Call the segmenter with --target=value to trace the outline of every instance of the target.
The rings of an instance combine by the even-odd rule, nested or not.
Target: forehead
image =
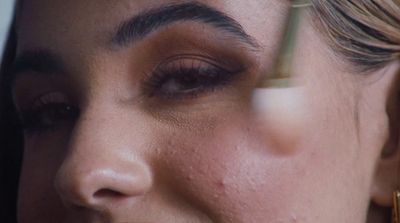
[[[114,12],[118,12],[119,16],[123,17],[126,13],[131,14],[135,14],[147,9],[168,4],[177,4],[193,2],[201,3],[218,9],[227,13],[238,16],[253,15],[250,17],[257,17],[258,13],[267,13],[269,8],[271,12],[278,5],[286,5],[290,2],[287,0],[251,0],[247,1],[235,0],[199,0],[195,1],[181,0],[120,0],[116,1],[102,0],[87,0],[83,1],[77,0],[64,1],[60,0],[23,0],[23,15],[29,14],[38,18],[40,15],[48,17],[49,16],[61,19],[70,16],[80,16],[85,15],[92,18],[100,15],[105,16],[112,16],[110,19],[118,18]],[[258,20],[262,19],[263,17],[258,17]]]
[[[18,44],[20,48],[43,47],[42,45],[50,46],[65,46],[65,39],[70,43],[79,43],[92,44],[102,41],[124,21],[138,14],[164,5],[188,3],[194,1],[174,0],[151,1],[147,0],[120,0],[116,1],[102,0],[84,0],[86,1],[74,0],[67,1],[59,0],[25,0],[19,19],[18,28]],[[288,7],[288,1],[266,0],[252,0],[248,1],[236,0],[202,0],[197,2],[211,7],[228,15],[240,23],[246,31],[254,36],[258,39],[264,39],[268,38],[268,33],[275,33],[281,27],[277,27],[275,21],[284,17]]]

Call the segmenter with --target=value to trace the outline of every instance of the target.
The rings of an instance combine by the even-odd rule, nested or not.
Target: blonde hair
[[[336,52],[340,53],[346,59],[354,64],[358,67],[364,70],[370,70],[379,68],[390,62],[398,59],[400,55],[400,0],[311,0],[314,8],[313,12],[317,18],[317,26],[325,36],[328,42]]]

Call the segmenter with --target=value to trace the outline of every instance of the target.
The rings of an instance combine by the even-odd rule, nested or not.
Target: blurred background
[[[10,22],[13,8],[14,0],[0,0],[0,53],[0,60],[2,55],[2,54],[7,33],[9,24]]]

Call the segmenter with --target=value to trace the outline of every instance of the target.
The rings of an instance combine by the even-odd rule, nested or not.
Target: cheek
[[[168,141],[162,144],[169,145],[163,157],[167,162],[165,166],[167,170],[165,173],[171,181],[179,194],[183,194],[189,199],[217,219],[224,222],[241,222],[246,219],[251,219],[255,222],[262,222],[266,219],[278,219],[277,214],[290,208],[283,198],[290,190],[291,181],[296,173],[292,173],[292,165],[287,165],[287,161],[275,155],[259,134],[254,128],[252,122],[247,118],[235,118],[216,124],[214,129],[208,129],[206,133],[198,131],[195,135],[189,131],[183,131],[173,135],[180,135],[179,140],[171,134]]]
[[[54,184],[54,178],[63,153],[61,150],[64,147],[61,145],[66,145],[65,140],[61,135],[53,137],[53,140],[49,140],[44,143],[34,137],[25,140],[24,154],[19,186],[18,203],[18,218],[20,223],[31,222],[43,222],[47,221],[52,222],[59,222],[59,219],[64,219],[65,213],[63,213],[64,208],[53,186]]]

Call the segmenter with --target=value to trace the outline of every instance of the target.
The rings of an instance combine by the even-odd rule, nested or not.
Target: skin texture
[[[364,223],[371,197],[383,206],[390,205],[387,198],[391,191],[377,181],[375,167],[381,164],[380,154],[390,138],[387,111],[388,98],[394,91],[392,87],[398,66],[396,62],[364,76],[356,73],[330,49],[307,15],[302,19],[293,69],[296,87],[269,94],[266,109],[254,113],[252,102],[253,90],[261,76],[271,71],[289,9],[288,2],[278,0],[226,1],[200,1],[229,15],[241,24],[244,29],[261,46],[256,50],[240,42],[227,33],[205,24],[191,21],[178,22],[157,30],[144,38],[124,47],[111,47],[108,41],[120,23],[143,11],[169,3],[182,3],[188,1],[175,1],[35,0],[24,3],[18,22],[18,55],[37,49],[51,51],[63,60],[64,72],[50,75],[26,70],[17,76],[14,87],[15,102],[21,113],[45,95],[51,100],[64,102],[79,109],[79,118],[58,122],[51,130],[25,134],[25,150],[19,192],[18,217],[20,223],[35,222],[172,222],[176,223],[191,222],[303,222],[341,222]],[[168,97],[146,94],[144,86],[155,68],[171,57],[186,54],[211,57],[212,62],[228,69],[241,65],[246,68],[233,80],[220,87],[187,97]],[[289,103],[278,105],[280,99],[287,100],[288,95],[296,95],[296,104]],[[176,64],[199,63],[195,58],[180,58]]]

